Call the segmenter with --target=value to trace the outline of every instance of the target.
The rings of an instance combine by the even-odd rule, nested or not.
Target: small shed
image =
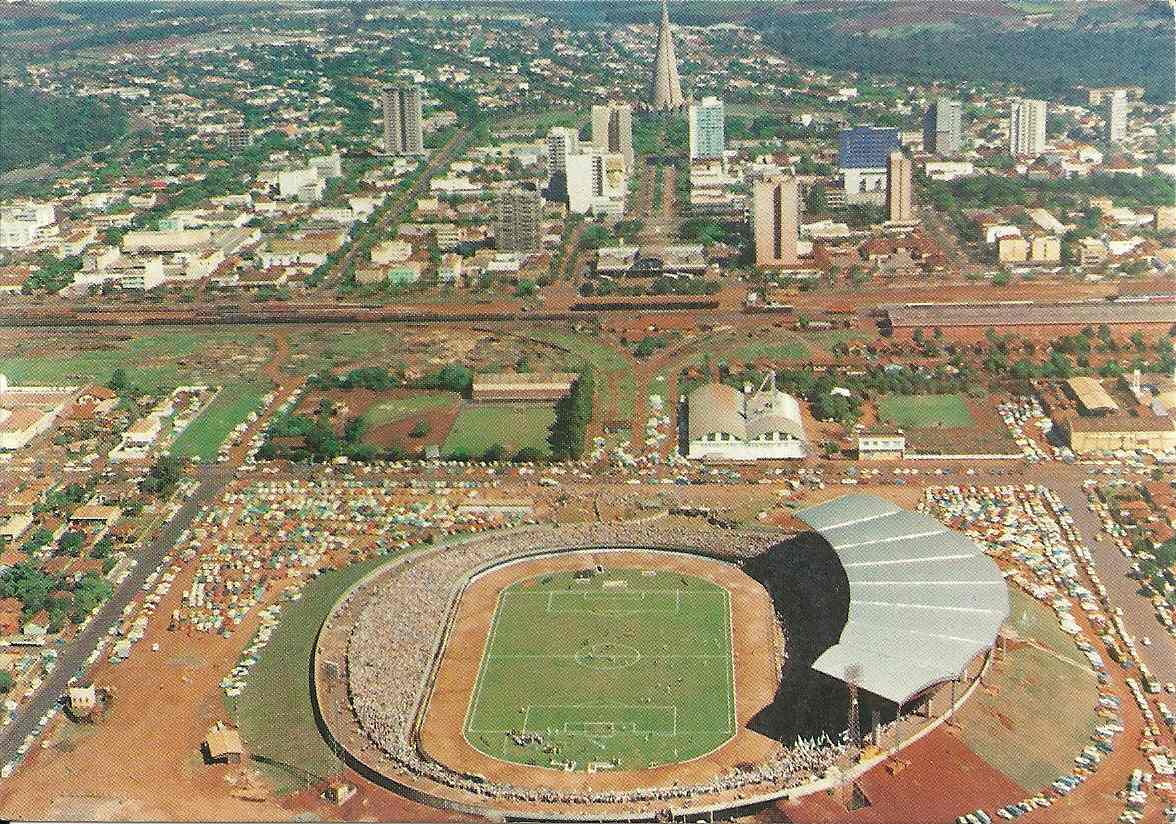
[[[209,731],[204,743],[207,757],[210,761],[218,763],[237,764],[241,762],[244,750],[239,731],[226,725],[219,721]]]

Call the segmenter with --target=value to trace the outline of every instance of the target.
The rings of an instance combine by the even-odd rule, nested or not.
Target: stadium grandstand
[[[854,671],[858,687],[902,706],[934,686],[959,678],[971,661],[994,646],[1000,627],[1010,614],[1008,592],[999,568],[972,540],[921,513],[907,511],[883,499],[868,495],[849,495],[795,513],[831,546],[847,575],[849,591],[848,617],[837,641],[815,659],[812,669],[842,681]]]

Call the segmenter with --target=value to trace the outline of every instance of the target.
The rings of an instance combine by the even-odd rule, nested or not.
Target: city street
[[[131,602],[147,578],[158,569],[164,556],[170,552],[181,534],[189,527],[202,508],[220,495],[232,471],[218,468],[207,472],[194,492],[186,499],[173,517],[168,520],[155,537],[137,557],[137,564],[77,637],[60,649],[58,659],[52,671],[30,698],[23,703],[13,723],[0,730],[0,761],[7,762],[17,757],[17,750],[25,738],[36,730],[38,720],[66,694],[70,680],[85,663],[87,658],[121,618],[123,609]]]
[[[1140,657],[1161,682],[1176,682],[1176,640],[1159,624],[1149,599],[1138,593],[1138,582],[1125,576],[1132,564],[1109,539],[1095,540],[1100,530],[1099,518],[1088,509],[1085,492],[1078,486],[1067,483],[1053,486],[1056,492],[1071,509],[1081,536],[1094,557],[1102,582],[1107,588],[1111,602],[1122,609],[1125,623],[1135,637]],[[1142,645],[1142,637],[1149,637],[1153,642],[1151,646]]]

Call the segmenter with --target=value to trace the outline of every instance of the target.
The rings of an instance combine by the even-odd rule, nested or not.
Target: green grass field
[[[224,346],[240,346],[242,351],[256,342],[249,337],[220,331],[201,333],[173,329],[165,333],[143,335],[127,340],[89,340],[84,337],[57,337],[33,344],[21,343],[0,355],[0,374],[5,374],[13,384],[56,385],[83,385],[93,382],[106,384],[116,368],[123,368],[129,382],[151,391],[160,386],[169,390],[183,383],[220,383],[209,375],[225,375],[240,367],[224,363],[222,359],[209,359],[208,363],[190,363],[207,350]],[[83,349],[80,345],[84,341],[90,345],[101,342],[109,344],[104,348]]]
[[[487,755],[517,763],[554,767],[572,762],[576,771],[590,768],[637,769],[694,758],[709,753],[735,734],[729,593],[716,584],[695,577],[633,569],[610,570],[577,580],[575,572],[563,572],[515,583],[501,593],[464,728],[467,741]]]
[[[502,445],[509,455],[524,447],[533,447],[541,451],[544,455],[549,454],[548,431],[555,419],[554,406],[508,405],[467,405],[461,410],[442,447],[442,454],[453,454],[460,451],[472,456],[480,455],[493,445]]]
[[[280,796],[304,788],[307,772],[315,780],[329,776],[339,768],[335,755],[320,733],[314,719],[312,697],[307,673],[318,631],[333,605],[346,590],[371,570],[391,559],[385,555],[323,574],[305,586],[300,599],[285,606],[280,622],[269,643],[260,653],[244,691],[234,699],[226,699],[227,708],[237,722],[247,749],[253,758],[252,766],[258,768],[274,783],[276,791]]]
[[[1034,791],[1073,769],[1073,760],[1088,743],[1098,719],[1092,709],[1097,696],[1096,681],[1089,668],[1062,661],[1038,649],[1025,647],[1010,652],[995,673],[984,680],[993,693],[978,689],[960,711],[959,720],[962,740],[989,764],[1005,774],[1028,791]]]
[[[250,413],[260,408],[262,396],[269,390],[258,383],[237,383],[225,386],[204,411],[176,440],[172,448],[173,453],[184,457],[199,456],[203,462],[215,458],[219,448],[234,427],[246,419]]]
[[[445,394],[423,394],[390,399],[371,406],[363,416],[371,427],[393,422],[417,413],[448,405],[457,400],[457,395],[450,393]]]
[[[933,427],[969,427],[974,425],[974,420],[962,398],[956,394],[944,395],[891,395],[881,398],[878,403],[880,418],[905,428],[915,429]]]

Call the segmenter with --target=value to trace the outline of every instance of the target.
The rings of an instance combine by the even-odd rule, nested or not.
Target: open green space
[[[991,766],[1005,774],[1030,793],[1073,769],[1073,759],[1088,743],[1098,717],[1092,711],[1097,694],[1095,677],[1090,669],[1033,647],[1022,647],[1010,651],[985,680],[987,688],[976,690],[958,715],[961,739]]]
[[[945,427],[952,428],[974,426],[974,420],[963,399],[957,393],[943,395],[890,395],[881,398],[878,403],[880,418],[902,427],[914,429],[932,427]]]
[[[1072,637],[1062,630],[1054,613],[1050,610],[1044,609],[1040,603],[1027,594],[1018,589],[1011,589],[1010,622],[1020,636],[1035,640],[1056,653],[1087,667],[1087,659],[1077,648]]]
[[[729,592],[712,582],[671,572],[607,568],[555,573],[513,584],[500,595],[463,732],[469,742],[483,753],[512,762],[551,767],[570,765],[572,769],[640,769],[702,756],[726,742],[735,732]]]
[[[750,341],[739,346],[731,352],[732,357],[743,362],[748,362],[762,359],[777,360],[807,360],[811,358],[811,351],[803,342],[796,340],[781,340],[772,342],[766,341]]]
[[[299,600],[286,605],[271,640],[259,654],[246,686],[237,699],[226,699],[226,705],[238,724],[246,748],[253,758],[252,766],[262,771],[280,796],[303,789],[308,773],[315,782],[336,772],[339,767],[334,751],[323,738],[315,722],[308,673],[314,645],[320,627],[333,605],[350,586],[391,556],[383,555],[337,570],[326,572],[306,585]]]
[[[535,112],[523,113],[503,118],[495,122],[494,129],[498,131],[518,131],[532,129],[538,134],[544,133],[553,127],[561,126],[566,127],[578,127],[584,124],[588,119],[583,112],[575,109],[556,108]]]
[[[414,414],[449,405],[457,399],[457,395],[452,393],[442,394],[433,393],[392,398],[373,405],[365,412],[364,417],[370,426],[376,426],[396,421]]]
[[[214,459],[221,445],[236,426],[246,420],[249,414],[259,409],[267,388],[260,383],[235,383],[224,386],[196,420],[192,422],[176,440],[172,449],[173,453],[185,457],[198,456],[203,462]]]
[[[293,354],[292,363],[300,370],[314,371],[342,366],[376,355],[401,351],[404,345],[401,337],[383,330],[359,329],[337,330],[314,329],[291,339],[290,346]]]
[[[123,368],[129,383],[151,390],[161,387],[169,390],[188,381],[209,382],[207,376],[224,374],[233,366],[222,357],[209,357],[207,363],[201,362],[202,353],[224,346],[240,347],[242,353],[255,344],[253,337],[227,332],[201,332],[169,331],[121,340],[90,336],[54,336],[47,339],[22,341],[6,347],[0,358],[0,374],[5,374],[13,384],[54,385],[79,385],[108,382],[115,369]]]
[[[798,338],[813,346],[829,351],[836,344],[862,343],[870,340],[868,336],[856,331],[839,329],[831,330],[803,330],[795,333]]]
[[[442,447],[442,454],[464,453],[470,456],[478,456],[494,445],[502,445],[509,455],[525,447],[533,447],[545,455],[549,454],[548,432],[555,419],[554,407],[542,405],[485,405],[467,404],[460,412]]]
[[[634,415],[637,384],[630,363],[618,350],[602,343],[591,335],[550,329],[536,329],[527,331],[526,336],[547,342],[561,349],[559,367],[571,371],[581,372],[585,366],[591,366],[595,373],[595,408],[606,414],[614,411],[617,418],[628,420]],[[616,373],[615,381],[609,376]]]

